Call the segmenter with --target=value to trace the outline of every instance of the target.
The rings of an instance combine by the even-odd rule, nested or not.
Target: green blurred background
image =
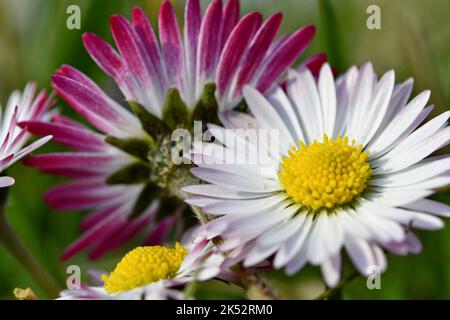
[[[325,1],[303,0],[241,0],[241,12],[261,11],[266,17],[277,11],[283,12],[284,18],[281,32],[290,32],[307,23],[317,25],[317,35],[304,57],[319,51],[327,52],[330,62],[341,71],[354,64],[372,61],[378,73],[396,69],[397,82],[412,76],[415,80],[414,94],[426,89],[432,89],[431,102],[437,105],[434,115],[449,109],[450,87],[450,27],[449,22],[450,0],[400,0],[392,1],[368,0],[345,0]],[[120,97],[111,79],[104,75],[84,51],[80,36],[87,31],[94,32],[111,42],[112,38],[109,29],[109,17],[116,12],[129,17],[133,6],[139,5],[146,11],[155,26],[160,0],[0,0],[0,101],[4,104],[11,90],[23,87],[28,80],[38,81],[39,87],[50,90],[49,77],[62,63],[73,65],[89,75],[113,96]],[[78,212],[57,212],[50,209],[41,199],[42,193],[59,180],[18,164],[9,171],[16,179],[7,208],[7,215],[11,223],[40,262],[64,285],[66,266],[77,263],[84,271],[88,268],[111,268],[122,254],[109,255],[99,263],[89,262],[83,254],[63,264],[58,258],[62,250],[79,235],[77,225],[83,214]],[[420,232],[419,236],[423,240],[424,250],[420,255],[403,257],[389,256],[389,269],[381,278],[382,290],[367,290],[364,279],[357,279],[344,289],[344,298],[376,299],[450,299],[450,226],[438,232]],[[312,298],[324,289],[318,269],[309,267],[295,277],[287,279],[282,272],[272,272],[266,276],[280,298]],[[12,290],[16,287],[32,287],[40,297],[47,297],[20,265],[0,244],[0,298],[13,299]],[[237,298],[242,295],[238,290],[219,283],[210,283],[202,286],[200,293],[205,298]],[[73,3],[81,8],[81,30],[68,30],[66,26],[66,9]],[[367,6],[377,4],[381,10],[381,30],[369,30],[366,26]],[[434,196],[440,200],[450,204],[449,188]],[[184,0],[173,0],[181,19],[184,5]],[[60,101],[58,105],[64,113],[73,115],[69,107]],[[49,145],[44,150],[57,150],[57,146]],[[201,1],[204,8],[209,1]]]

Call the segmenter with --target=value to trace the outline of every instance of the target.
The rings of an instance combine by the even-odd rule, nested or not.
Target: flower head
[[[16,91],[11,94],[4,109],[1,110],[0,117],[1,126],[0,131],[0,172],[1,172],[50,140],[52,137],[48,135],[40,139],[25,147],[24,146],[30,137],[26,126],[21,128],[18,123],[28,120],[46,120],[51,115],[47,112],[53,104],[53,98],[46,95],[45,91],[41,91],[36,98],[36,84],[28,84],[25,88],[23,92]],[[3,175],[0,179],[0,187],[7,187],[14,184],[14,179]]]
[[[159,31],[159,42],[145,14],[138,7],[133,10],[132,22],[119,15],[111,17],[111,29],[119,53],[96,35],[88,33],[83,36],[84,43],[89,53],[102,69],[115,80],[127,100],[137,101],[158,117],[162,117],[167,92],[169,88],[177,88],[183,100],[189,108],[194,108],[208,82],[213,82],[217,86],[216,97],[221,110],[234,108],[241,101],[243,85],[251,83],[262,92],[267,91],[280,76],[296,59],[311,41],[315,31],[313,26],[307,26],[290,35],[275,40],[282,18],[280,13],[274,14],[264,22],[261,13],[253,12],[239,18],[239,0],[230,0],[223,6],[221,0],[213,0],[202,17],[199,0],[190,0],[186,1],[184,33],[180,30],[174,10],[170,2],[166,0],[161,6],[158,23]]]
[[[420,241],[411,233],[410,228],[431,230],[441,228],[444,223],[436,216],[450,216],[450,207],[426,198],[437,188],[448,185],[450,157],[446,156],[426,157],[450,143],[450,129],[447,125],[450,112],[446,112],[420,126],[433,107],[425,107],[429,96],[429,91],[423,92],[407,103],[412,87],[411,79],[394,86],[394,71],[389,71],[378,80],[369,62],[360,68],[353,67],[335,82],[329,65],[323,66],[317,79],[307,70],[290,71],[285,91],[279,87],[271,90],[266,97],[252,87],[244,87],[244,96],[253,116],[235,112],[222,115],[222,120],[228,129],[264,129],[279,144],[275,146],[263,138],[257,142],[246,139],[245,131],[231,131],[232,139],[225,139],[224,128],[211,125],[209,130],[221,144],[196,144],[192,151],[192,157],[198,167],[191,170],[196,176],[209,183],[187,187],[183,189],[198,196],[187,201],[200,207],[205,212],[218,217],[202,227],[197,234],[211,238],[219,236],[224,239],[221,250],[230,251],[229,258],[236,262],[243,261],[245,266],[250,266],[271,257],[275,268],[284,267],[289,274],[295,273],[307,263],[320,266],[326,283],[331,287],[337,284],[341,270],[341,249],[345,249],[356,267],[362,274],[369,275],[375,266],[382,270],[387,267],[383,249],[400,254],[420,251]],[[253,160],[265,155],[270,161],[240,164],[230,161],[241,155]]]
[[[215,253],[214,246],[208,241],[202,239],[184,246],[178,243],[172,248],[154,246],[138,247],[127,253],[118,264],[115,269],[109,276],[103,275],[104,287],[87,287],[76,290],[64,290],[61,294],[61,299],[144,299],[148,300],[181,299],[187,298],[183,292],[183,288],[186,284],[196,281],[205,281],[217,277],[228,278],[228,272],[222,268],[224,260],[222,255]]]
[[[314,28],[309,26],[275,41],[282,15],[276,14],[263,23],[260,13],[251,13],[239,19],[239,1],[231,0],[223,7],[221,0],[213,0],[202,17],[198,0],[190,0],[186,3],[184,35],[182,37],[171,2],[163,1],[159,18],[159,41],[142,9],[134,8],[131,22],[122,16],[116,15],[111,18],[111,28],[118,51],[94,34],[88,33],[83,36],[83,41],[88,52],[101,68],[114,79],[131,107],[132,112],[108,96],[85,74],[65,64],[52,77],[52,86],[58,94],[93,126],[94,130],[61,116],[54,118],[52,122],[32,121],[25,123],[35,135],[53,134],[57,142],[75,151],[45,154],[29,159],[26,163],[49,173],[69,177],[74,180],[47,191],[45,198],[53,208],[64,210],[87,210],[92,211],[81,224],[85,234],[65,251],[62,258],[69,258],[81,250],[89,248],[94,259],[130,240],[145,230],[150,233],[144,244],[154,244],[165,239],[171,231],[179,215],[186,207],[179,197],[179,185],[193,180],[186,167],[174,165],[171,158],[171,134],[174,129],[210,115],[216,119],[218,106],[223,110],[236,106],[241,99],[242,86],[250,82],[265,92],[297,58],[313,37]],[[319,55],[306,62],[312,69],[323,61],[323,55]]]

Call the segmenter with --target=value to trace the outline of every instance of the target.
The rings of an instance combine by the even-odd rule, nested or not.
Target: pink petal
[[[186,2],[185,17],[184,40],[185,40],[184,44],[186,53],[186,66],[187,74],[186,85],[195,85],[196,62],[198,42],[202,17],[201,16],[201,10],[200,5],[198,0],[189,0]]]
[[[92,180],[94,181],[86,181],[75,181],[63,184],[52,188],[44,194],[44,200],[53,208],[60,210],[71,210],[86,209],[98,206],[102,204],[108,203],[112,204],[114,200],[123,195],[123,193],[120,189],[105,185],[102,181]]]
[[[51,153],[43,154],[28,158],[24,162],[26,165],[37,168],[44,171],[55,169],[73,169],[84,170],[90,172],[108,172],[111,165],[113,165],[115,160],[113,155],[101,153],[85,152],[62,152],[60,153]]]
[[[106,73],[112,77],[115,78],[119,77],[121,73],[123,73],[124,66],[121,58],[115,50],[106,42],[102,39],[96,35],[92,33],[85,33],[82,37],[84,45],[88,52],[92,58],[99,66]]]
[[[241,93],[243,85],[250,82],[251,79],[259,67],[277,34],[282,20],[282,14],[278,13],[269,18],[260,29],[252,42],[248,53],[240,71],[239,72],[237,83],[234,96]]]
[[[28,121],[20,123],[21,126],[26,126],[31,134],[39,136],[52,135],[55,141],[65,146],[79,150],[86,151],[98,151],[103,149],[107,146],[102,135],[96,134],[85,129],[81,129],[77,127],[69,126],[58,123],[52,123],[37,121]]]
[[[204,81],[210,79],[215,68],[219,57],[220,51],[221,40],[218,36],[221,30],[222,8],[222,4],[221,0],[213,0],[207,9],[201,24],[199,40],[199,48],[197,54],[197,87],[200,91],[204,88],[199,88]]]
[[[38,120],[42,118],[49,109],[53,106],[55,101],[54,102],[53,95],[49,97],[43,89],[36,98],[33,103],[31,107],[32,113],[30,117],[27,119],[34,119]]]
[[[222,16],[222,20],[221,43],[221,49],[223,48],[234,27],[235,27],[239,20],[239,13],[240,11],[239,0],[228,0],[224,7]]]
[[[100,209],[100,210],[94,212],[89,214],[88,216],[84,217],[79,226],[81,230],[85,231],[93,227],[105,219],[110,215],[114,213],[117,208],[118,207],[112,206],[108,206],[110,207]]]
[[[79,252],[89,246],[93,243],[102,239],[104,235],[108,230],[115,229],[123,223],[124,219],[119,217],[112,216],[108,219],[105,219],[102,223],[91,229],[85,233],[77,240],[68,247],[63,253],[61,257],[62,260],[66,260],[72,257]]]
[[[154,216],[146,216],[142,219],[127,220],[118,230],[114,232],[110,232],[110,237],[107,239],[106,235],[104,240],[95,244],[89,256],[90,260],[96,260],[103,256],[106,253],[119,247],[133,238],[146,226],[147,226],[153,217]]]
[[[265,93],[273,84],[277,79],[297,58],[309,44],[314,36],[315,32],[315,27],[311,25],[302,28],[288,38],[280,44],[264,62],[265,66],[264,71],[258,81],[257,88],[260,92]]]
[[[176,86],[182,89],[183,80],[184,66],[183,47],[178,24],[176,15],[170,1],[165,0],[161,6],[159,17],[159,32],[161,45],[166,67],[168,79],[173,81]]]
[[[74,127],[84,130],[88,129],[85,126],[80,123],[62,115],[56,114],[58,115],[53,116],[52,119],[53,122],[62,124],[64,125]]]
[[[151,65],[151,73],[155,75],[151,79],[153,84],[157,89],[162,91],[165,87],[166,80],[166,76],[162,69],[162,60],[157,38],[156,37],[153,29],[148,19],[145,14],[141,9],[137,7],[133,9],[132,23],[138,37],[139,37],[147,55],[149,61],[149,65]]]
[[[61,75],[52,75],[53,86],[60,96],[92,124],[101,130],[108,134],[120,136],[124,136],[124,130],[131,131],[136,131],[136,128],[139,128],[139,122],[127,111],[107,96],[102,92],[97,90],[97,88],[89,87],[85,84]]]
[[[219,96],[225,93],[232,80],[235,73],[238,69],[243,56],[248,47],[251,38],[256,31],[259,23],[261,20],[261,15],[258,13],[249,13],[243,18],[242,18],[232,32],[226,43],[220,58],[218,65],[217,78],[216,82],[218,86]]]

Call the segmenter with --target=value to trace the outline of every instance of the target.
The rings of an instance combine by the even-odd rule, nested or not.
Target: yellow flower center
[[[103,275],[104,287],[108,293],[116,293],[133,289],[139,287],[164,279],[169,279],[175,276],[188,252],[187,249],[178,243],[176,243],[175,248],[169,248],[158,246],[152,246],[138,247],[127,253],[117,265],[113,272],[109,276]]]
[[[354,140],[350,146],[347,137],[341,138],[340,136],[335,140],[331,140],[325,135],[322,143],[315,141],[307,147],[302,141],[299,148],[293,147],[282,160],[281,169],[279,173],[279,178],[287,193],[296,203],[309,207],[314,210],[323,209],[330,209],[347,204],[366,190],[371,173],[370,164],[367,160],[369,152],[362,152],[362,145],[356,146]]]

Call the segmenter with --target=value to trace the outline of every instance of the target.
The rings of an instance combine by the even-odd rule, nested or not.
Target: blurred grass
[[[414,93],[427,89],[432,89],[431,103],[436,105],[435,114],[449,109],[450,91],[450,60],[449,56],[450,30],[448,19],[450,4],[448,0],[423,1],[419,0],[345,0],[321,1],[322,11],[315,0],[241,0],[242,11],[259,10],[266,16],[278,11],[284,12],[284,21],[280,32],[290,32],[307,23],[317,24],[317,35],[304,57],[319,51],[326,51],[332,64],[341,72],[351,65],[372,61],[378,74],[395,68],[397,81],[401,81],[411,76],[415,79]],[[11,90],[23,87],[28,80],[36,80],[41,88],[50,88],[49,76],[63,63],[75,66],[97,81],[106,91],[120,99],[113,82],[103,74],[86,53],[81,42],[81,34],[88,31],[96,33],[111,42],[112,38],[109,29],[109,17],[117,12],[129,17],[133,6],[138,5],[144,8],[151,18],[155,27],[160,0],[143,0],[137,1],[71,0],[0,0],[0,101],[4,104]],[[79,234],[77,226],[82,213],[54,212],[41,199],[42,193],[59,180],[18,164],[10,172],[16,179],[7,209],[10,221],[39,260],[64,284],[66,265],[79,264],[85,270],[89,267],[109,269],[120,256],[109,256],[99,264],[90,263],[83,254],[66,263],[61,263],[58,258],[63,249]],[[441,299],[450,298],[450,230],[448,227],[440,231],[419,233],[425,247],[421,255],[402,257],[389,256],[389,269],[382,277],[382,290],[368,290],[363,279],[357,279],[345,289],[345,298],[376,299]],[[280,270],[266,275],[283,299],[310,298],[316,296],[323,288],[318,268],[308,267],[294,278],[287,278]],[[12,298],[12,288],[31,286],[40,296],[46,297],[19,264],[0,245],[0,298]],[[199,290],[203,298],[229,298],[242,296],[236,288],[229,288],[220,283],[208,283]],[[66,25],[66,7],[75,3],[81,7],[81,30],[67,30]],[[367,30],[366,25],[366,9],[371,3],[381,7],[381,30]],[[435,196],[441,201],[450,203],[450,195],[448,190]],[[173,1],[181,19],[184,0]],[[75,115],[61,100],[58,104],[66,114]],[[56,150],[56,146],[46,146],[45,151]],[[201,1],[204,7],[209,1]]]

